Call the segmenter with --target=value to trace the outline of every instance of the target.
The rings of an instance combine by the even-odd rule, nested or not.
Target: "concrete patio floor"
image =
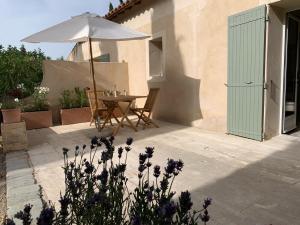
[[[135,184],[138,159],[138,154],[143,151],[145,146],[155,146],[153,164],[164,166],[167,158],[182,159],[185,164],[183,171],[177,178],[173,187],[177,192],[191,190],[195,207],[200,206],[203,199],[208,196],[213,198],[213,204],[209,211],[212,217],[210,224],[219,225],[300,225],[300,138],[286,135],[276,137],[262,143],[237,137],[164,122],[159,122],[161,127],[148,129],[135,132],[127,128],[121,129],[116,138],[115,145],[124,144],[127,137],[134,137],[133,150],[129,153],[128,170],[127,176],[132,180],[131,186]],[[88,123],[54,127],[47,129],[34,130],[27,132],[30,145],[28,153],[30,164],[33,168],[36,181],[42,188],[45,200],[57,202],[60,191],[64,189],[64,175],[62,170],[63,160],[62,147],[73,149],[76,145],[89,144],[91,136],[99,135],[95,128],[91,128]]]

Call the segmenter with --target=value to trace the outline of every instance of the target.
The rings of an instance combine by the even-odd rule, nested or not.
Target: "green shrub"
[[[3,109],[15,109],[19,107],[20,107],[21,104],[18,98],[13,99],[13,98],[5,96],[6,97],[3,97],[0,104],[0,108]]]
[[[64,90],[61,95],[61,98],[59,99],[61,106],[62,109],[69,109],[73,107],[72,91],[68,90]]]
[[[75,87],[74,91],[75,93],[75,106],[80,108],[85,107],[86,107],[90,104],[88,104],[88,99],[86,93],[84,89],[80,89],[79,87]]]
[[[75,87],[74,90],[64,90],[61,95],[60,102],[61,108],[64,109],[79,108],[86,107],[90,104],[88,104],[88,99],[84,89],[80,89],[79,87]]]
[[[47,97],[49,92],[49,88],[47,87],[36,87],[32,95],[33,99],[33,103],[28,105],[23,106],[22,112],[23,111],[27,112],[40,111],[45,111],[49,110],[49,105],[47,101]]]
[[[48,59],[40,49],[31,51],[27,51],[23,45],[19,49],[16,47],[9,46],[5,49],[4,47],[0,45],[0,97],[7,95],[12,96],[16,98],[23,98],[29,96],[34,92],[34,88],[39,85],[42,80],[43,74],[42,68],[42,64],[43,60]]]

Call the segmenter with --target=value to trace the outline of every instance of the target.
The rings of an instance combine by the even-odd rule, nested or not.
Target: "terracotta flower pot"
[[[13,123],[17,123],[21,121],[21,110],[18,108],[14,109],[2,109],[3,123],[8,124]]]
[[[33,129],[46,128],[53,126],[52,117],[52,111],[48,110],[50,111],[44,111],[28,112],[24,112],[21,114],[21,118],[25,121],[27,130]]]
[[[91,111],[89,107],[84,107],[82,108],[60,109],[61,121],[62,125],[74,124],[78,123],[89,122],[91,119]]]

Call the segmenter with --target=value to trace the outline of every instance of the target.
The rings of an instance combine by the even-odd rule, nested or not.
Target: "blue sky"
[[[19,47],[22,43],[19,41],[23,38],[50,26],[68,19],[72,16],[87,12],[97,13],[98,14],[103,15],[108,11],[108,7],[110,0],[0,0],[0,44],[6,47],[9,44]],[[62,56],[66,57],[72,48],[73,44],[30,44],[24,43],[27,49],[34,49],[41,48],[47,55],[54,59],[58,58]],[[119,0],[111,0],[114,6],[118,5]]]

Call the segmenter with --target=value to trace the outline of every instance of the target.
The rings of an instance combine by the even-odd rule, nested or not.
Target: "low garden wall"
[[[50,89],[48,97],[49,103],[51,107],[53,114],[53,123],[60,123],[59,104],[59,99],[63,90],[69,89],[72,90],[76,87],[84,88],[88,87],[92,88],[92,78],[90,74],[90,66],[89,62],[81,62],[59,61],[47,60],[43,62],[43,80],[41,85],[49,88]],[[95,75],[97,87],[98,90],[102,90],[105,89],[109,90],[113,90],[115,84],[118,90],[121,91],[126,90],[128,93],[129,89],[128,67],[127,63],[106,63],[94,62],[95,71]]]

